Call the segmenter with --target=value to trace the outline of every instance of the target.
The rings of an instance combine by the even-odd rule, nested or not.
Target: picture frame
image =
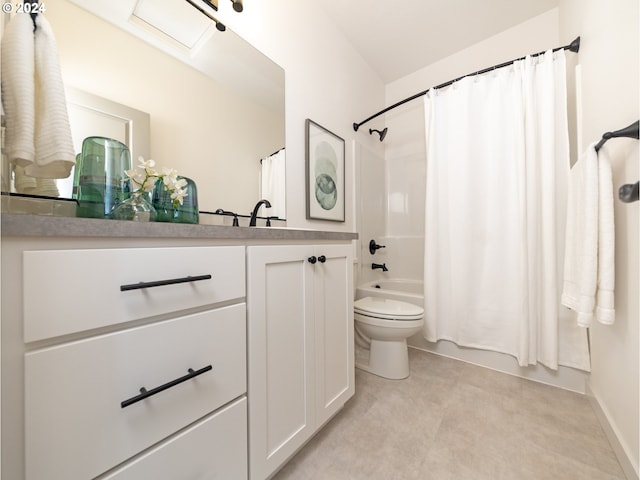
[[[306,170],[306,218],[339,222],[345,222],[345,140],[310,119],[306,119],[305,126]]]

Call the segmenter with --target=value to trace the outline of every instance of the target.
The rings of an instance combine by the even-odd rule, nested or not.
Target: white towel
[[[29,15],[21,14],[16,14],[7,26],[2,39],[1,63],[2,73],[1,79],[2,89],[2,101],[5,114],[5,153],[8,160],[22,166],[35,162],[35,146],[34,141],[35,119],[35,90],[34,77],[35,73],[33,24]]]
[[[614,211],[614,199],[611,164],[605,149],[601,148],[598,153],[598,197],[599,201],[598,216],[598,275],[596,297],[596,318],[600,323],[609,325],[614,323],[615,317],[614,291],[615,283],[615,234]]]
[[[610,163],[604,151],[595,152],[595,143],[590,145],[570,171],[567,217],[563,291],[561,300],[562,304],[576,311],[578,326],[589,327],[595,315],[599,322],[610,325],[614,320],[614,238],[613,193]]]
[[[75,162],[75,155],[73,147],[63,84],[59,65],[55,40],[49,23],[40,13],[36,18],[37,28],[34,36],[32,19],[29,15],[21,14],[15,16],[7,27],[2,44],[2,98],[6,116],[6,146],[7,158],[12,162],[23,167],[26,175],[41,178],[64,178],[68,177]]]

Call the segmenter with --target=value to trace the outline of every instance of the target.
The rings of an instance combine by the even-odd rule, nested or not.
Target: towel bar
[[[640,121],[637,121],[622,129],[616,131],[603,133],[602,139],[594,147],[597,153],[607,140],[611,138],[625,137],[639,139],[640,137]],[[639,181],[634,184],[627,184],[623,185],[619,188],[618,195],[620,200],[625,203],[631,203],[639,200]]]

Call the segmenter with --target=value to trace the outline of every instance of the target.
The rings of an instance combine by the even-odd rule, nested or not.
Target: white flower
[[[178,174],[177,170],[168,168],[163,168],[162,173],[158,173],[155,169],[155,161],[151,159],[146,160],[141,155],[138,159],[139,165],[137,169],[125,170],[126,176],[131,180],[134,192],[149,192],[153,191],[157,180],[161,179],[165,189],[169,192],[175,208],[179,204],[183,204],[183,199],[187,196],[187,192],[183,187],[187,186],[187,181],[183,179],[178,179]]]
[[[138,163],[139,161],[140,165],[144,170],[153,171],[153,167],[155,166],[155,161],[151,159],[145,161],[143,157],[139,155],[138,159]]]
[[[183,198],[187,196],[187,192],[188,191],[180,189],[182,190],[177,190],[170,194],[175,206],[175,204],[176,200],[181,206],[183,203]]]
[[[167,184],[168,186],[168,182],[175,182],[177,179],[178,174],[177,170],[169,168],[164,168],[162,169],[163,175],[163,180],[166,186]]]

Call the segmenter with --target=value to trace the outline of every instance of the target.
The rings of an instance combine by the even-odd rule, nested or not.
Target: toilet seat
[[[377,319],[397,321],[402,321],[421,320],[424,315],[424,309],[416,305],[380,297],[365,297],[354,302],[354,312],[364,316]]]

